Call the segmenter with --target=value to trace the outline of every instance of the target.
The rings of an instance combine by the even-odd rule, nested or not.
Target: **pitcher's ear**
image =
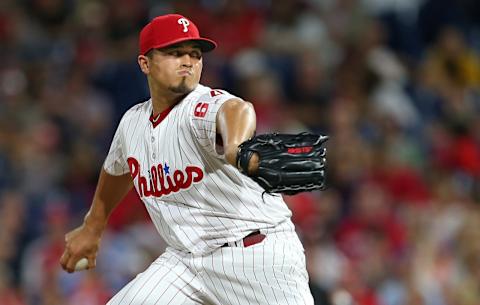
[[[137,59],[139,66],[141,70],[144,74],[148,74],[149,72],[149,60],[147,56],[143,55],[139,55]]]

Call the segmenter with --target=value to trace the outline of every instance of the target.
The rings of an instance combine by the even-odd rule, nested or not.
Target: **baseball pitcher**
[[[298,192],[322,189],[324,185],[325,147],[326,137],[312,134],[287,135],[283,134],[254,135],[256,124],[255,112],[251,104],[222,90],[213,89],[199,84],[202,68],[202,54],[216,48],[216,42],[201,37],[195,24],[184,16],[171,14],[157,17],[144,27],[140,34],[138,64],[147,78],[151,96],[149,100],[134,106],[126,112],[120,122],[102,169],[92,204],[81,226],[66,234],[66,247],[60,263],[66,271],[71,272],[83,268],[77,263],[83,260],[87,269],[94,268],[99,245],[110,214],[123,197],[134,187],[144,203],[156,228],[168,245],[167,250],[112,298],[108,304],[230,304],[314,304],[309,288],[304,252],[290,219],[291,213],[278,193],[294,194]]]

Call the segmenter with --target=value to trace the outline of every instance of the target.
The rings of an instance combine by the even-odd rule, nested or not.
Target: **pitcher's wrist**
[[[88,213],[85,217],[84,222],[84,226],[89,230],[96,234],[101,235],[105,229],[108,220],[100,217],[95,217],[95,216]]]

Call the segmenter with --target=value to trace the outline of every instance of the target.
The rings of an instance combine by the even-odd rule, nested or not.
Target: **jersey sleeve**
[[[104,162],[103,167],[106,172],[111,175],[115,176],[119,176],[128,173],[129,169],[128,164],[126,160],[126,156],[125,149],[126,149],[123,132],[124,119],[122,119],[119,124],[116,131],[111,144],[109,152]]]
[[[225,91],[215,89],[206,94],[202,95],[199,100],[194,102],[193,110],[191,114],[193,133],[199,143],[207,153],[219,158],[224,158],[223,149],[217,143],[216,119],[217,113],[221,106],[227,101],[238,97],[235,96]]]

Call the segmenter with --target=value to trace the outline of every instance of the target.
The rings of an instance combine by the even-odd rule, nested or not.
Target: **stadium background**
[[[312,288],[317,304],[354,305],[480,305],[480,58],[480,7],[476,0],[312,0],[252,1],[205,0],[201,1],[73,0],[2,0],[0,4],[0,305],[104,304],[108,297],[149,264],[166,246],[153,230],[137,197],[132,192],[115,213],[104,237],[96,270],[68,275],[58,266],[65,232],[79,224],[91,200],[97,176],[119,118],[126,109],[149,96],[145,80],[136,63],[138,30],[154,15],[178,11],[195,21],[204,35],[220,43],[217,51],[205,56],[203,83],[230,91],[254,103],[258,117],[258,132],[310,130],[329,134],[329,190],[286,197],[305,247]]]

